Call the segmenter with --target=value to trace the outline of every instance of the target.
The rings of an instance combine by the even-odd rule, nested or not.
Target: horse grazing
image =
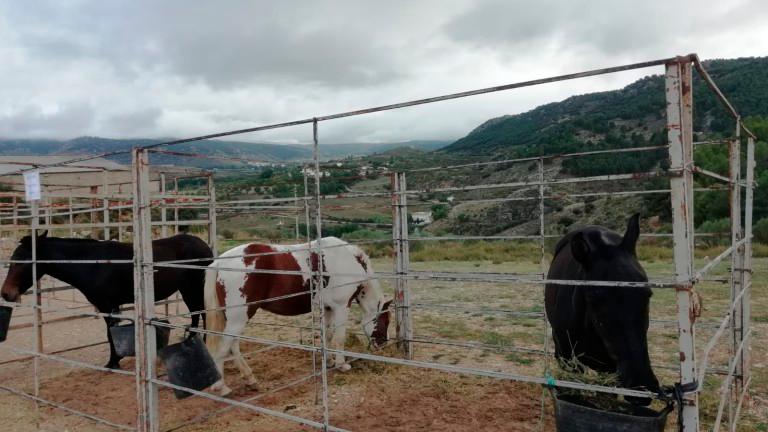
[[[626,388],[644,388],[651,391],[659,391],[659,384],[650,364],[647,343],[647,332],[649,324],[649,300],[652,294],[649,287],[635,287],[547,284],[545,288],[545,304],[547,316],[552,327],[555,346],[555,354],[558,359],[577,359],[580,363],[600,372],[617,373],[622,386]],[[639,213],[629,219],[624,237],[601,226],[587,226],[568,233],[557,243],[553,260],[547,278],[554,280],[614,281],[647,282],[647,277],[636,256],[636,245],[639,235]],[[629,398],[632,402],[647,405],[651,401],[644,398]]]
[[[37,278],[49,275],[76,288],[102,313],[118,313],[120,305],[134,303],[133,263],[100,264],[90,263],[38,263],[37,268]],[[49,237],[44,233],[37,236],[37,260],[129,260],[133,258],[133,245],[126,243],[85,239],[76,239]],[[205,260],[191,265],[201,265],[201,270],[158,267],[154,274],[155,299],[163,301],[178,290],[189,311],[202,311],[204,307],[204,268],[213,260]],[[182,234],[152,242],[154,261],[212,258],[212,251],[205,242],[194,236]],[[32,286],[32,263],[12,263],[0,293],[5,301],[19,301],[21,296]],[[106,367],[118,369],[121,358],[116,354],[109,328],[118,322],[115,318],[105,317],[110,348],[110,357]],[[22,238],[12,256],[12,260],[31,260],[31,235]],[[193,314],[192,326],[197,328],[201,314]]]
[[[388,310],[391,301],[384,301],[378,281],[374,278],[370,259],[361,249],[334,237],[326,237],[321,240],[322,260],[315,251],[317,241],[294,245],[276,245],[253,243],[238,246],[220,255],[206,272],[205,295],[207,318],[206,329],[233,335],[241,335],[248,321],[260,308],[285,317],[310,313],[312,309],[310,290],[312,272],[319,271],[321,262],[323,272],[330,274],[323,277],[323,294],[325,321],[330,328],[331,346],[342,350],[345,341],[348,310],[354,300],[363,308],[362,321],[365,333],[376,347],[387,342],[387,330],[390,318]],[[232,391],[224,382],[223,362],[230,352],[248,386],[255,386],[256,382],[251,369],[240,354],[239,341],[230,336],[218,336],[207,334],[207,346],[223,378],[211,388],[225,396]],[[336,354],[334,366],[345,371],[350,369],[342,354]],[[258,270],[263,272],[247,273],[226,269]],[[290,271],[296,274],[268,273],[268,271]],[[292,296],[275,300],[269,299]]]

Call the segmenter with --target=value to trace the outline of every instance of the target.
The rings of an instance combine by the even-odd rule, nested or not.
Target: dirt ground
[[[331,424],[354,431],[384,430],[513,431],[554,430],[551,399],[537,386],[357,360],[349,373],[331,371],[328,376]],[[544,339],[542,318],[524,318],[422,308],[415,313],[416,335],[428,339],[456,340],[483,345],[485,350],[424,343],[416,344],[416,359],[539,376],[543,373],[543,362],[538,355],[522,353],[517,349],[540,348]],[[265,408],[318,421],[322,419],[321,405],[316,403],[316,382],[311,379],[312,359],[307,352],[281,348],[262,350],[265,346],[243,343],[243,351],[261,384],[258,389],[246,389],[235,370],[227,368],[227,381],[235,390],[233,398]],[[135,377],[81,368],[49,360],[40,360],[41,397],[124,426],[135,424]],[[161,431],[296,431],[313,429],[243,409],[229,409],[226,405],[198,397],[176,400],[169,389],[160,389]],[[541,312],[541,300],[536,287],[470,283],[413,283],[414,302],[422,303]],[[754,305],[755,341],[753,345],[754,379],[741,430],[768,430],[767,365],[768,302],[765,295],[767,259],[756,261]],[[5,431],[99,431],[111,428],[57,409],[34,403],[0,390],[0,418]],[[0,345],[0,386],[33,392],[33,362],[7,348],[11,346],[30,349],[33,337],[28,310],[16,309],[8,341]],[[84,318],[73,321],[63,321],[47,324],[44,331],[45,349],[49,354],[80,345],[105,342],[105,328],[102,319]],[[295,342],[309,340],[309,332],[296,328],[289,330],[273,324],[308,325],[307,317],[283,318],[265,314],[256,316],[246,334]],[[663,383],[675,379],[674,370],[663,369],[677,351],[675,328],[661,324],[651,328],[652,357]],[[712,330],[707,325],[722,315],[722,306],[727,300],[727,285],[713,283],[700,286],[706,302],[697,344],[701,350]],[[465,263],[414,263],[413,268],[458,271],[534,271],[537,263]],[[79,297],[66,292],[45,299],[45,320],[55,320],[69,313],[50,311],[72,306],[90,310]],[[109,354],[104,343],[55,355],[103,366]],[[662,319],[674,313],[673,293],[658,292],[651,301],[654,318]],[[714,414],[717,380],[709,380],[702,402],[702,426],[706,426]],[[664,275],[669,271],[669,263],[645,263],[650,273]],[[348,349],[368,352],[362,340],[353,334],[348,342]],[[712,365],[724,368],[725,348],[715,353]],[[349,333],[360,333],[356,314],[350,323]],[[383,260],[375,262],[376,268],[386,269],[392,264]],[[134,361],[125,358],[122,369],[132,370]],[[307,381],[280,391],[283,386],[303,378]],[[385,355],[398,356],[393,346],[384,351]],[[170,305],[170,314],[185,312]],[[178,341],[182,332],[174,331],[171,338]],[[185,325],[187,321],[174,317],[171,321]],[[391,285],[384,283],[385,290],[391,293]]]

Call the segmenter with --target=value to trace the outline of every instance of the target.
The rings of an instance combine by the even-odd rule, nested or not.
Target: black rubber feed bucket
[[[6,340],[10,324],[13,308],[6,306],[0,306],[0,343]]]
[[[627,413],[622,413],[602,410],[595,407],[587,401],[580,397],[567,395],[556,395],[555,403],[556,431],[561,432],[664,432],[668,414],[674,408],[674,404],[668,404],[662,411],[656,411],[649,408],[635,406],[626,402]]]
[[[135,327],[133,323],[114,325],[109,329],[117,355],[121,357],[131,357],[135,356]],[[166,347],[168,343],[171,329],[167,327],[155,326],[157,347],[158,351]],[[166,320],[157,320],[157,322],[166,323],[170,323]]]
[[[160,351],[160,357],[166,367],[170,383],[180,386],[200,391],[212,385],[221,379],[212,357],[209,353],[201,336],[198,334],[185,338],[182,342],[170,345]],[[193,394],[182,390],[174,389],[174,393],[177,399],[182,399],[190,396]]]

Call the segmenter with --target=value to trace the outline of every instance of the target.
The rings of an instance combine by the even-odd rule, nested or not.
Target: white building
[[[412,220],[415,224],[420,226],[427,225],[433,222],[433,217],[431,211],[424,212],[415,212],[411,213]]]

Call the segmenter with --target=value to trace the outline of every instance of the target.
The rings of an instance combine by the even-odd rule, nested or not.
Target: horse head
[[[380,305],[378,309],[376,317],[375,317],[373,330],[370,336],[371,338],[373,347],[376,348],[382,347],[388,340],[388,329],[390,321],[391,310],[389,310],[392,300],[390,300]]]
[[[649,287],[595,286],[579,286],[585,311],[585,319],[601,339],[608,354],[615,362],[621,384],[628,388],[643,388],[653,391],[659,391],[659,383],[651,367],[647,345],[647,332],[649,324],[649,303],[652,293]],[[599,227],[592,227],[581,230],[573,235],[570,242],[570,251],[574,259],[580,264],[583,271],[583,281],[647,282],[648,278],[636,255],[636,245],[639,235],[639,214],[635,214],[629,220],[624,236]],[[634,400],[640,403],[650,402],[645,400]]]
[[[11,302],[19,302],[20,298],[33,284],[32,275],[32,263],[18,263],[14,262],[10,264],[6,278],[0,290],[0,294],[4,300]],[[20,240],[19,244],[11,256],[11,261],[28,261],[32,259],[32,240],[31,236],[25,236]],[[37,236],[38,248],[41,240],[47,238],[47,231]],[[44,274],[39,270],[37,276],[39,280]]]

